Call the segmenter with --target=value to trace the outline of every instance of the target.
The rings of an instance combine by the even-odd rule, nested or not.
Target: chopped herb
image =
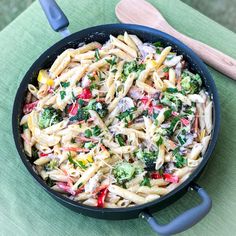
[[[94,136],[97,136],[101,134],[101,130],[97,125],[94,127],[92,127],[92,131]]]
[[[150,170],[154,168],[155,167],[155,163],[154,162],[156,161],[158,154],[158,152],[154,151],[142,151],[140,148],[136,153],[135,151],[135,156],[140,160],[145,163],[146,167],[146,169],[150,169]]]
[[[156,47],[162,47],[163,45],[161,41],[158,41],[152,44]]]
[[[87,121],[90,117],[89,113],[88,112],[85,108],[80,108],[82,109],[78,109],[77,114],[69,119],[71,121],[76,121],[74,120],[80,121],[84,120]]]
[[[158,48],[157,47],[156,52],[157,54],[161,54],[161,50]]]
[[[105,103],[96,102],[96,100],[92,99],[94,100],[91,100],[87,106],[87,109],[93,110],[97,112],[100,117],[103,118],[108,114],[107,104]]]
[[[78,160],[74,160],[70,152],[68,155],[68,159],[70,163],[74,165],[75,168],[80,167],[80,168],[85,170],[86,169],[88,168],[83,164],[83,162]]]
[[[89,129],[85,130],[85,134],[84,132],[85,137],[90,138],[92,135],[92,131]]]
[[[99,86],[95,83],[93,83],[89,86],[90,90],[97,89],[98,87]]]
[[[119,119],[117,120],[121,120],[119,121],[123,120],[128,123],[129,122],[133,120],[133,113],[137,108],[135,107],[133,107],[129,109],[122,113],[121,113],[117,116],[115,117]]]
[[[115,69],[114,69],[110,72],[115,73],[119,70]]]
[[[172,59],[173,59],[174,56],[172,55],[170,55],[166,57],[166,60],[169,61]]]
[[[71,82],[60,82],[60,85],[64,88],[69,87],[70,83]]]
[[[173,153],[172,153],[176,160],[175,165],[177,168],[181,168],[186,165],[187,161],[184,157],[185,156],[182,156],[179,152],[179,147],[173,150]]]
[[[76,143],[76,139],[74,138],[72,138],[71,141],[71,143]]]
[[[144,116],[148,116],[148,110],[144,110],[142,114]]]
[[[177,138],[180,144],[182,145],[186,142],[186,138],[181,135],[178,135]]]
[[[32,148],[32,154],[33,160],[37,160],[39,158],[38,151],[34,145]]]
[[[117,134],[115,137],[115,138],[119,144],[121,146],[125,146],[125,141],[122,136],[121,134]]]
[[[140,186],[146,186],[151,187],[150,179],[148,177],[144,177],[140,184]]]
[[[23,123],[22,129],[23,127],[23,131],[27,129],[28,129],[28,124],[26,122],[24,125]]]
[[[115,56],[111,59],[105,59],[107,62],[108,63],[112,66],[115,66],[113,65],[117,64],[116,59],[118,57]]]
[[[62,101],[65,97],[66,95],[66,92],[64,91],[60,91],[60,96]]]
[[[170,108],[168,111],[167,109],[164,113],[165,120],[166,120],[171,116],[172,112],[172,110]]]
[[[159,146],[163,144],[163,138],[162,139],[161,135],[156,143],[158,147]]]
[[[174,129],[177,123],[179,122],[180,118],[179,117],[175,117],[171,122],[170,126],[171,127],[167,128],[167,132],[169,135],[173,135],[174,131]]]
[[[158,113],[156,113],[154,112],[152,116],[153,116],[153,119],[156,119],[158,117]]]
[[[73,90],[72,92],[72,100],[75,101],[76,101],[77,98],[76,97],[74,94]]]
[[[100,58],[99,50],[96,48],[95,51],[95,56],[97,62]]]
[[[46,180],[46,184],[50,187],[54,186],[55,185],[54,181],[50,178],[47,178]]]
[[[85,103],[82,99],[78,99],[78,103],[80,106],[81,108]]]
[[[86,76],[90,79],[88,80],[95,81],[95,77],[91,76],[92,75],[88,75]]]
[[[168,88],[167,87],[166,92],[173,93],[177,93],[178,92],[177,88]]]
[[[165,67],[165,69],[164,67],[162,71],[164,72],[168,72],[170,68],[169,67]]]

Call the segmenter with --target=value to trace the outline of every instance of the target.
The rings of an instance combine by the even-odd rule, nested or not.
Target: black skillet
[[[25,166],[37,182],[56,200],[70,209],[88,216],[103,219],[117,220],[134,218],[139,217],[146,219],[155,232],[162,235],[168,235],[181,232],[189,228],[198,222],[208,213],[211,208],[211,199],[203,188],[198,186],[195,182],[201,174],[209,160],[216,143],[220,125],[220,106],[216,86],[208,70],[205,65],[197,55],[188,47],[176,39],[169,35],[157,30],[143,26],[123,24],[114,24],[102,25],[85,29],[76,33],[69,35],[69,31],[66,28],[69,24],[68,20],[54,0],[40,0],[41,5],[48,19],[50,24],[55,31],[59,31],[66,37],[55,44],[43,53],[32,65],[24,77],[19,87],[16,95],[13,109],[12,124],[15,143],[19,154]],[[68,48],[77,48],[80,43],[88,43],[93,41],[97,41],[103,44],[108,40],[110,34],[116,36],[126,31],[131,34],[136,34],[143,42],[152,42],[161,41],[165,46],[170,45],[179,54],[184,55],[185,60],[188,62],[189,68],[192,72],[200,74],[209,93],[213,101],[213,128],[211,141],[201,163],[188,179],[178,187],[168,194],[158,199],[148,203],[128,208],[100,208],[87,206],[73,201],[50,189],[40,177],[35,172],[29,159],[24,153],[22,140],[20,135],[22,131],[19,124],[20,119],[22,116],[22,108],[27,89],[27,85],[30,83],[36,84],[38,71],[43,68],[49,68],[58,55]],[[168,206],[184,195],[189,189],[193,189],[200,197],[202,201],[199,205],[186,211],[166,225],[161,225],[153,218],[152,213],[153,213]]]

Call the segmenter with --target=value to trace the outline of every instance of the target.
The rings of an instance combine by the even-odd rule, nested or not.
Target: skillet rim
[[[212,77],[206,66],[203,62],[190,48],[180,41],[172,36],[161,31],[149,27],[132,24],[105,24],[103,25],[93,26],[74,33],[60,40],[50,47],[39,56],[37,60],[33,63],[24,76],[17,90],[13,106],[12,121],[12,126],[15,145],[22,161],[27,169],[34,178],[43,188],[47,192],[66,206],[75,208],[83,210],[84,212],[88,211],[92,214],[101,213],[107,214],[108,213],[128,213],[140,212],[146,209],[149,209],[167,201],[179,193],[187,189],[190,185],[201,173],[210,158],[216,144],[220,127],[220,106],[218,94],[216,86]],[[53,190],[37,175],[27,157],[24,153],[20,146],[19,122],[19,112],[21,111],[22,103],[18,98],[25,86],[28,85],[28,81],[34,72],[38,67],[38,65],[43,63],[46,57],[53,54],[56,51],[74,41],[79,41],[80,35],[83,34],[91,35],[97,32],[115,30],[113,29],[121,31],[133,31],[147,33],[154,37],[160,37],[166,40],[164,42],[170,42],[191,57],[191,58],[201,70],[201,74],[204,75],[205,80],[207,81],[212,93],[213,109],[213,122],[212,137],[208,146],[206,153],[204,154],[202,162],[186,180],[176,188],[166,195],[163,196],[156,200],[144,204],[126,208],[100,208],[88,206],[74,201],[65,197]]]

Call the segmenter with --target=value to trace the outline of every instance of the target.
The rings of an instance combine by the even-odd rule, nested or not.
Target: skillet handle
[[[169,223],[164,225],[160,225],[151,214],[145,211],[141,212],[140,216],[145,219],[154,231],[160,235],[171,235],[179,233],[186,230],[194,225],[207,215],[210,210],[212,206],[212,201],[211,199],[205,190],[201,187],[194,183],[192,183],[191,187],[197,192],[200,197],[201,197],[202,201],[199,205],[193,208],[186,211],[174,219]]]
[[[50,25],[54,31],[58,32],[63,30],[67,28],[69,24],[69,22],[67,18],[61,9],[54,0],[39,0],[41,6],[47,18]]]

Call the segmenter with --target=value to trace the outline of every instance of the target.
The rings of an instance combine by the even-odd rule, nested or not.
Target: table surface
[[[1,124],[0,137],[1,148],[0,169],[0,235],[127,235],[155,235],[143,219],[137,219],[126,221],[113,221],[93,219],[73,212],[53,200],[32,178],[23,165],[15,148],[12,135],[11,122],[12,106],[16,91],[24,75],[28,69],[41,53],[60,39],[60,35],[51,30],[37,2],[36,2],[0,33],[0,83],[2,88],[0,92],[0,120]],[[235,199],[236,191],[236,156],[236,144],[235,140],[236,128],[236,104],[234,96],[236,89],[236,83],[209,67],[219,92],[222,113],[221,118],[221,128],[218,142],[206,171],[197,182],[206,189],[213,201],[213,209],[200,223],[180,235],[232,235],[236,230],[236,203]],[[158,8],[173,27],[189,36],[208,44],[236,58],[236,35],[178,0],[150,0]],[[57,0],[70,21],[70,31],[75,32],[84,28],[100,24],[111,23],[118,23],[113,10],[118,0],[97,0],[95,5],[93,0],[73,0],[69,1]],[[161,223],[165,223],[185,210],[200,202],[195,193],[190,192],[177,202],[161,211],[154,214]]]

